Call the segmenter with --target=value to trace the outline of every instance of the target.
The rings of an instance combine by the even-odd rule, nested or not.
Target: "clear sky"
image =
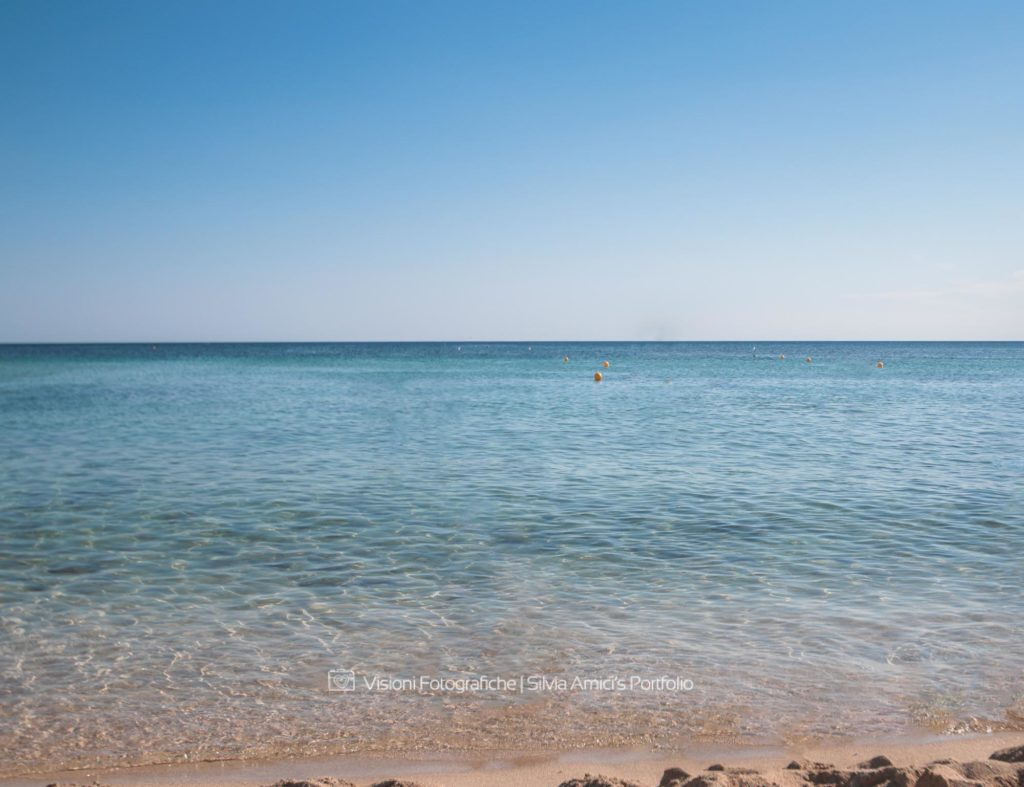
[[[1024,2],[855,0],[655,2],[464,2],[243,2],[0,1],[0,341],[631,339],[1024,339]]]

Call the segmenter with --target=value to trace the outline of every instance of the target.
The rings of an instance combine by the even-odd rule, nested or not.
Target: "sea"
[[[0,772],[11,774],[70,767],[364,752],[511,751],[625,746],[674,747],[691,740],[743,743],[1024,728],[1024,343],[784,342],[472,342],[414,343],[0,345]]]

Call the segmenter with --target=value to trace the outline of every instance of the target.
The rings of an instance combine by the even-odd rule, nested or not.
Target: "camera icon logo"
[[[332,692],[351,692],[355,690],[356,686],[356,679],[354,671],[350,669],[342,669],[340,670],[330,670],[328,673],[328,690]]]

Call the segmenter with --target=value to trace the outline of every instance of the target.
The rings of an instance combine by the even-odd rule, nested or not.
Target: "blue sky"
[[[1024,2],[729,2],[255,2],[0,2],[0,341],[634,339],[1024,339]]]

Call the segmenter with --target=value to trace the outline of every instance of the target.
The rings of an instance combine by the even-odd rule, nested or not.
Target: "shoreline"
[[[496,787],[510,784],[525,787],[556,787],[565,781],[593,774],[634,781],[642,785],[657,785],[664,770],[676,766],[697,774],[716,762],[758,770],[762,776],[784,784],[796,778],[784,767],[795,758],[823,762],[842,768],[854,768],[861,761],[883,753],[898,767],[921,767],[940,758],[966,761],[985,760],[996,750],[1024,744],[1024,732],[974,733],[952,736],[922,733],[895,737],[854,739],[804,745],[695,743],[670,751],[637,748],[471,753],[436,752],[413,757],[352,755],[270,760],[233,760],[44,772],[0,778],[0,787],[39,787],[52,783],[127,785],[151,787],[257,787],[283,780],[311,780],[330,776],[365,786],[386,778],[412,781],[423,787]]]

